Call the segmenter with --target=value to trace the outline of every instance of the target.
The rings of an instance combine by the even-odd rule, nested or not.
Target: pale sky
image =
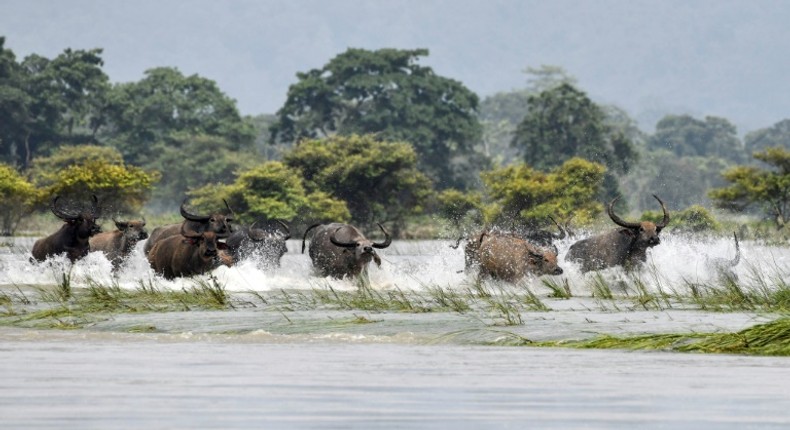
[[[646,132],[654,131],[655,120],[665,113],[689,113],[700,119],[708,115],[721,116],[737,124],[740,135],[790,117],[790,1],[644,1],[622,0],[570,1],[486,0],[230,0],[145,0],[123,1],[89,0],[0,0],[0,34],[19,59],[33,52],[51,58],[66,49],[104,48],[105,71],[115,83],[141,80],[146,69],[162,66],[176,67],[185,75],[196,74],[216,81],[223,92],[235,99],[242,114],[274,113],[283,103],[297,72],[321,67],[348,48],[428,48],[431,54],[420,62],[444,76],[459,80],[481,97],[525,86],[524,69],[544,64],[561,66],[578,79],[579,87],[598,102],[617,105],[635,117]]]

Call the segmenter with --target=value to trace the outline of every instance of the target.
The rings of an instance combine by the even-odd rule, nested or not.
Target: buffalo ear
[[[381,267],[382,262],[380,257],[376,254],[374,254],[373,259],[375,263],[376,263],[378,267]]]
[[[223,242],[219,242],[218,240],[217,245],[217,249],[220,250],[227,250],[228,248],[227,244]]]
[[[636,236],[636,232],[632,229],[628,228],[624,228],[619,231],[621,235],[622,234],[623,234],[632,238],[635,236]]]

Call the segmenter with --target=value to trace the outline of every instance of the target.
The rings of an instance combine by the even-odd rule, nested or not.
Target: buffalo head
[[[58,206],[59,196],[55,197],[51,205],[51,210],[55,216],[66,222],[69,226],[74,228],[77,237],[81,239],[86,239],[96,234],[101,232],[101,227],[95,222],[100,215],[97,196],[93,195],[91,209],[78,212],[71,211],[67,209]]]
[[[381,259],[375,251],[374,249],[381,249],[389,247],[392,241],[391,237],[383,226],[379,223],[377,223],[378,226],[384,234],[385,238],[384,242],[377,243],[363,237],[359,240],[344,242],[341,241],[336,238],[337,232],[345,227],[338,227],[330,236],[331,243],[339,247],[350,249],[354,251],[356,260],[362,262],[368,262],[374,260],[379,267],[381,264]]]
[[[193,214],[187,211],[185,206],[186,199],[180,207],[180,213],[185,220],[192,222],[192,229],[196,232],[204,231],[208,230],[216,233],[218,238],[227,238],[232,232],[232,223],[235,215],[225,199],[222,199],[228,211],[228,214],[217,213],[209,215],[199,215]]]
[[[608,207],[608,214],[614,223],[625,228],[624,232],[633,238],[634,243],[639,244],[645,247],[657,246],[660,242],[659,234],[662,229],[666,227],[670,219],[669,213],[663,201],[657,195],[652,195],[659,203],[663,212],[663,220],[659,223],[654,223],[649,221],[635,222],[628,222],[623,220],[614,213],[613,207],[619,197],[614,198],[610,203]]]

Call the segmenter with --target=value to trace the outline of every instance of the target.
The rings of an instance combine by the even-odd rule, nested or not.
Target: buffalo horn
[[[341,242],[336,239],[335,236],[337,232],[338,231],[344,227],[341,226],[336,229],[330,236],[330,241],[335,245],[340,247],[353,248],[357,246],[359,242]]]
[[[627,222],[623,220],[615,214],[613,209],[614,205],[619,198],[620,197],[615,197],[610,203],[608,207],[608,214],[614,223],[620,226],[632,229],[640,228],[642,224],[633,222]]]
[[[561,234],[554,236],[555,239],[560,240],[564,239],[566,236],[566,232],[564,228],[551,216],[547,217],[557,226]]]
[[[93,195],[92,196],[92,201],[93,199],[91,213],[94,219],[95,218],[99,218],[101,211],[98,202],[98,198],[95,194]]]
[[[73,214],[68,213],[62,209],[57,207],[57,203],[61,196],[56,196],[53,200],[51,207],[53,214],[57,217],[64,220],[73,220],[79,217]]]
[[[380,249],[386,248],[390,245],[392,241],[391,237],[385,229],[380,223],[377,223],[378,226],[384,234],[385,236],[385,241],[381,243],[374,243],[371,245],[375,248]]]
[[[186,202],[186,198],[180,207],[180,212],[183,218],[188,220],[193,221],[204,223],[208,222],[211,216],[203,216],[191,214],[187,211],[185,206]]]
[[[230,214],[230,215],[227,220],[227,221],[231,221],[235,218],[235,214],[233,210],[230,207],[225,199],[222,199],[224,203]]]
[[[284,222],[280,220],[276,220],[279,225],[282,226],[285,234],[284,235],[283,240],[287,240],[290,239],[291,235],[290,230],[287,224]]]
[[[670,218],[669,213],[664,203],[657,195],[653,195],[654,198],[660,203],[663,213],[663,219],[661,223],[657,223],[656,226],[657,230],[659,231],[665,227],[666,227],[669,222]]]
[[[112,220],[116,226],[119,230],[122,230],[128,227],[128,222],[124,221],[119,221],[114,218],[116,217],[112,217]]]

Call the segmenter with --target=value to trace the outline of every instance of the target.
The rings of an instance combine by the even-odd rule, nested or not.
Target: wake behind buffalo
[[[244,260],[253,261],[262,269],[277,268],[287,250],[286,242],[291,236],[290,227],[281,220],[268,220],[247,225],[235,224],[236,215],[227,203],[208,214],[195,213],[187,208],[185,199],[179,209],[183,222],[157,227],[148,235],[145,219],[113,220],[117,230],[101,233],[96,222],[101,213],[99,200],[93,195],[90,208],[78,211],[61,207],[61,197],[56,196],[51,203],[52,213],[65,222],[58,231],[36,242],[32,250],[32,258],[39,261],[64,254],[72,263],[92,251],[103,252],[116,271],[140,241],[145,241],[144,250],[147,260],[156,275],[169,279],[205,274],[221,266],[231,267]],[[626,221],[614,212],[617,197],[608,203],[606,213],[617,228],[596,235],[581,239],[572,244],[561,263],[555,242],[570,237],[568,221],[563,225],[550,218],[559,231],[490,227],[483,228],[468,236],[459,238],[454,248],[465,238],[463,271],[485,278],[515,283],[526,277],[555,276],[563,273],[563,265],[575,265],[583,273],[618,267],[628,270],[638,270],[647,259],[648,250],[661,244],[660,233],[670,222],[670,212],[662,200],[654,194],[663,214],[661,222]],[[302,254],[307,247],[314,274],[323,277],[352,279],[366,273],[371,262],[380,267],[383,260],[376,250],[388,249],[393,239],[382,224],[376,223],[384,240],[369,239],[359,227],[350,223],[313,223],[302,234]],[[709,262],[705,264],[731,267],[739,261],[739,251],[734,261]]]

